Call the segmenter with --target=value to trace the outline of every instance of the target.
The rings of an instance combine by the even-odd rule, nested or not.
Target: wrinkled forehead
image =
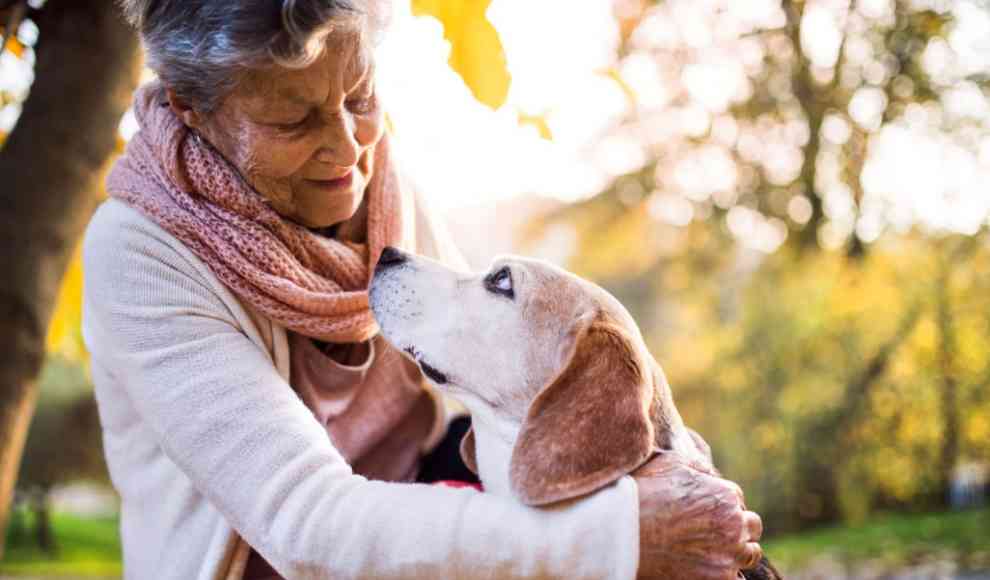
[[[240,105],[252,109],[261,109],[275,107],[306,107],[319,106],[335,94],[350,91],[362,83],[373,81],[374,71],[373,50],[358,28],[346,26],[332,32],[324,40],[324,50],[313,62],[302,68],[293,68],[274,65],[250,71],[244,75],[232,95]]]

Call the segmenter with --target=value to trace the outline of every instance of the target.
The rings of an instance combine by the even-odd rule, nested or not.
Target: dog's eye
[[[486,288],[491,292],[509,297],[514,299],[514,293],[511,274],[511,270],[506,266],[489,275],[485,280]]]

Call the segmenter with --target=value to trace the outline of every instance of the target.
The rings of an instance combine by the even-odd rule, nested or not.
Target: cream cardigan
[[[629,477],[589,497],[543,510],[471,490],[370,481],[353,473],[319,424],[289,386],[289,356],[285,330],[246,308],[181,242],[121,201],[108,200],[96,212],[84,237],[83,335],[89,349],[111,479],[122,499],[120,524],[126,579],[240,579],[250,544],[287,579],[411,578],[416,579],[522,578],[629,579],[635,576],[638,560],[638,503],[635,482]],[[435,236],[421,245],[426,252],[438,250]]]

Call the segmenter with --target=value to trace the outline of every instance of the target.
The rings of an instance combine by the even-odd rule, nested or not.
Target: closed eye
[[[490,292],[504,296],[514,300],[515,295],[514,293],[511,269],[507,266],[505,266],[490,274],[485,278],[484,282],[486,289]]]
[[[284,122],[274,123],[273,126],[282,131],[287,132],[293,132],[302,129],[310,120],[312,116],[311,112],[296,120],[288,121]]]

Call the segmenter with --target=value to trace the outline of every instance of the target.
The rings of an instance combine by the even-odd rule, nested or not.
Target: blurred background
[[[504,251],[549,259],[601,284],[628,306],[669,377],[681,415],[711,443],[718,467],[745,489],[748,503],[766,522],[765,549],[790,578],[990,578],[990,244],[990,1],[968,0],[394,0],[394,21],[379,48],[380,87],[403,163],[476,269]],[[116,502],[103,467],[98,420],[79,330],[81,274],[73,237],[42,274],[54,281],[36,308],[50,321],[30,390],[38,398],[14,490],[0,577],[119,577]],[[31,132],[33,152],[43,152],[58,136],[19,120],[35,98],[54,110],[78,95],[40,89],[45,42],[67,34],[44,15],[66,7],[113,14],[108,1],[0,1],[0,138]],[[97,176],[136,129],[131,113],[124,113],[99,158]],[[84,189],[75,220],[84,223],[100,193],[98,185]],[[105,18],[88,30],[78,19],[71,35],[99,45]],[[105,44],[113,58],[136,48],[132,40]],[[71,74],[67,64],[50,76]]]

